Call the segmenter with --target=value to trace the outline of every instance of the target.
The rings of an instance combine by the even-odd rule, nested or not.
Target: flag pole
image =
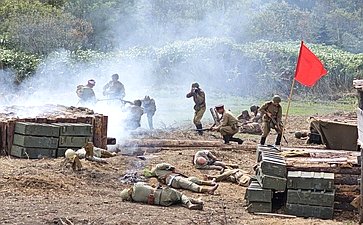
[[[282,135],[283,137],[284,133],[287,123],[289,111],[291,103],[293,92],[294,87],[295,83],[295,79],[297,72],[299,68],[299,64],[300,60],[302,47],[303,45],[303,41],[301,41],[301,44],[298,57],[297,63],[295,71],[295,76],[294,76],[290,90],[290,93],[288,99],[287,111],[286,112],[284,123],[283,124]],[[282,151],[281,150],[282,145],[280,143],[280,149],[278,150]]]

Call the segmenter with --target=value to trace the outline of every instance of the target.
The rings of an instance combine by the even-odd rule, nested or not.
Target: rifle
[[[278,130],[282,132],[283,134],[283,131],[280,126],[275,119],[270,116],[266,113],[266,114],[271,120],[276,130]],[[284,134],[283,137],[283,138],[288,145],[288,142]]]
[[[210,131],[213,129],[211,128],[205,128],[201,129],[193,129],[193,131]]]
[[[122,102],[124,104],[128,103],[132,105],[134,105],[134,103],[130,101],[124,100],[120,98],[111,98],[107,99],[97,99],[97,101],[105,101],[118,100]]]

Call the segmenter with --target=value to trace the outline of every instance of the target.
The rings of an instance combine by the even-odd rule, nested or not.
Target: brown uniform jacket
[[[259,110],[263,115],[263,121],[268,122],[271,120],[266,113],[266,112],[270,112],[271,113],[273,118],[275,119],[278,124],[281,122],[282,116],[282,108],[279,104],[279,106],[275,106],[272,101],[268,101],[270,102],[266,102]]]
[[[194,110],[198,111],[202,108],[206,106],[205,99],[205,93],[202,89],[198,88],[197,91],[192,91],[185,96],[190,99],[192,96],[195,103]]]
[[[226,109],[222,115],[221,119],[220,124],[217,128],[218,131],[221,127],[229,126],[233,128],[233,129],[237,129],[238,121],[238,119],[229,111],[227,110]]]

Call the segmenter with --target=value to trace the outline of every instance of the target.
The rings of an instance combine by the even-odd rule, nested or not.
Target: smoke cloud
[[[247,16],[238,8],[234,11],[225,12],[222,8],[216,9],[201,17],[199,22],[194,22],[186,26],[180,27],[178,21],[174,21],[162,23],[155,20],[149,1],[140,0],[134,14],[127,18],[119,18],[119,22],[110,27],[105,28],[105,32],[112,30],[119,34],[116,42],[115,57],[91,62],[80,62],[75,60],[70,52],[63,50],[59,50],[49,55],[38,68],[35,75],[21,84],[17,93],[11,104],[24,105],[60,104],[70,106],[76,106],[79,100],[76,94],[76,86],[80,84],[86,84],[88,79],[93,79],[97,82],[94,88],[97,99],[101,100],[105,98],[102,94],[102,88],[111,79],[111,75],[115,73],[119,74],[120,80],[125,86],[126,100],[142,99],[145,95],[149,95],[156,100],[157,109],[154,119],[155,128],[163,128],[185,124],[192,124],[193,110],[193,99],[186,99],[185,94],[189,92],[191,83],[197,81],[206,92],[208,108],[226,100],[222,93],[231,92],[232,86],[240,95],[250,90],[238,87],[251,87],[248,79],[237,78],[241,70],[248,74],[248,68],[241,68],[242,62],[235,63],[238,59],[231,56],[231,49],[226,45],[221,45],[215,49],[206,49],[198,54],[188,54],[194,50],[187,46],[202,47],[207,44],[202,37],[209,38],[226,38],[226,40],[241,39]],[[97,112],[109,115],[109,136],[123,139],[129,134],[125,131],[122,121],[126,116],[125,112],[121,112],[120,105],[113,105],[105,101],[99,101],[93,109]],[[14,89],[9,72],[0,71],[0,78],[3,84],[1,92]],[[155,54],[148,57],[138,57],[137,46],[146,46]],[[141,122],[141,128],[147,128],[147,119],[144,115]],[[211,122],[211,117],[207,110],[203,122]],[[163,57],[161,62],[157,54],[170,54],[170,57]],[[174,64],[173,57],[182,57],[180,61]]]

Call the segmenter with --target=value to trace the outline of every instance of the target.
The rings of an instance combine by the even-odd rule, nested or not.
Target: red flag
[[[295,75],[295,79],[300,83],[306,86],[310,87],[314,86],[317,81],[323,76],[327,74],[327,70],[326,70],[321,62],[314,53],[309,50],[304,44],[302,40],[300,50]]]

